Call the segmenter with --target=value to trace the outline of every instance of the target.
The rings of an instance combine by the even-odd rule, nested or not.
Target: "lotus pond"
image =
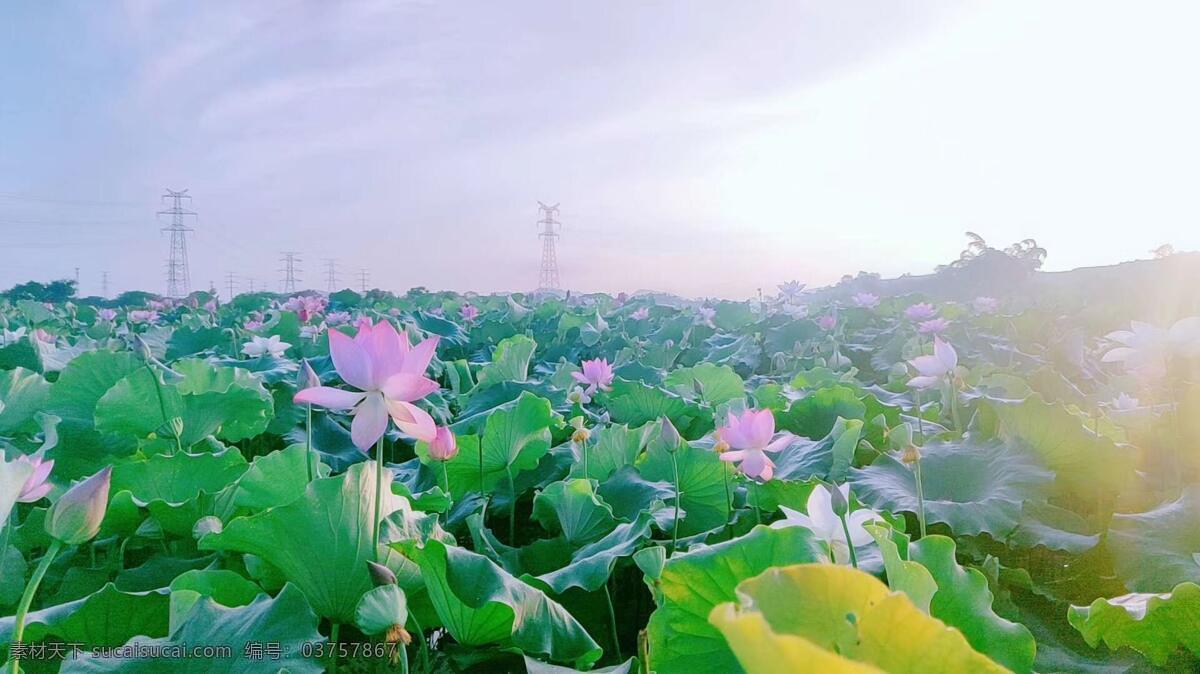
[[[1200,498],[1195,447],[1200,446],[1200,318],[1151,325],[1105,311],[1068,313],[992,299],[937,303],[918,296],[810,295],[787,285],[779,297],[757,302],[690,302],[662,296],[462,296],[449,293],[242,295],[225,304],[205,294],[139,306],[0,302],[0,657],[9,672],[660,672],[1060,672],[1195,671],[1200,665]]]

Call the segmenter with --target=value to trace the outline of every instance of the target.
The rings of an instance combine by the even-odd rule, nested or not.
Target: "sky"
[[[164,189],[188,189],[197,216],[188,246],[193,288],[226,287],[226,274],[235,274],[235,290],[279,289],[281,250],[299,251],[302,286],[325,289],[324,259],[335,259],[341,284],[358,286],[359,269],[369,272],[369,285],[401,292],[411,286],[481,292],[530,290],[539,280],[538,200],[561,204],[558,258],[563,286],[582,291],[660,290],[690,296],[748,297],[792,278],[817,287],[862,270],[891,275],[927,273],[957,257],[969,229],[999,248],[1032,236],[1049,252],[1045,269],[1058,270],[1144,258],[1159,244],[1200,250],[1200,88],[1195,87],[1200,3],[1080,1],[924,2],[723,1],[504,2],[180,2],[176,1],[5,3],[0,7],[0,286],[79,275],[83,294],[100,294],[102,271],[110,274],[109,294],[131,289],[162,291],[169,240],[156,216]]]

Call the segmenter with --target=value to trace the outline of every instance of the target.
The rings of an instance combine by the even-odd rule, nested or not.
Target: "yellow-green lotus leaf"
[[[843,672],[885,672],[897,674],[955,674],[959,672],[985,673],[1009,671],[973,649],[961,632],[924,613],[903,593],[893,592],[875,577],[851,567],[828,564],[801,564],[770,569],[737,585],[738,602],[723,603],[712,610],[708,620],[721,631],[744,669],[751,674],[802,671]]]

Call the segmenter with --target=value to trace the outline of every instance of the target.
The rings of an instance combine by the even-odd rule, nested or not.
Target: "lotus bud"
[[[77,545],[90,540],[97,535],[106,512],[111,481],[111,466],[73,486],[51,506],[45,517],[45,531],[52,537],[68,545]]]
[[[701,381],[693,376],[692,380],[692,384],[693,390],[697,397],[703,399],[704,395],[704,387]]]
[[[451,461],[458,453],[456,437],[449,427],[445,426],[441,426],[436,428],[436,433],[433,439],[429,444],[429,457],[434,460],[441,461]]]
[[[303,359],[297,377],[297,388],[300,390],[316,387],[321,385],[320,379],[311,366],[308,359]]]
[[[206,535],[210,533],[220,533],[223,529],[223,524],[218,517],[210,515],[199,519],[194,526],[192,532],[194,538],[198,541]]]
[[[668,451],[673,452],[678,449],[683,440],[678,431],[668,417],[665,416],[660,419],[660,441],[664,443]]]
[[[829,492],[831,508],[837,517],[844,517],[847,513],[849,509],[849,504],[839,488],[835,485],[826,485],[825,489]]]
[[[373,583],[377,587],[388,585],[395,585],[398,581],[394,572],[386,566],[372,561],[367,561],[366,563]]]

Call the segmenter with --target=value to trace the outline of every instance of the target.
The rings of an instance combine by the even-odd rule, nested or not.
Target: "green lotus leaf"
[[[38,427],[34,419],[34,414],[44,408],[49,397],[51,386],[41,374],[19,367],[14,369],[0,372],[0,434],[10,435],[19,430],[36,431]]]
[[[824,437],[816,441],[799,438],[776,456],[776,478],[782,480],[806,480],[814,477],[843,482],[850,467],[863,430],[863,422],[857,419],[849,420],[838,417]]]
[[[184,416],[184,403],[177,387],[162,380],[162,374],[145,367],[139,367],[130,372],[117,382],[97,401],[95,409],[95,424],[98,431],[138,437],[144,437],[162,430],[171,419]],[[197,439],[195,424],[185,426],[185,432]],[[210,426],[207,431],[215,430],[215,426]]]
[[[450,476],[451,493],[458,499],[470,491],[479,491],[480,467],[482,460],[483,488],[485,494],[510,475],[514,476],[520,472],[536,468],[540,460],[549,450],[551,438],[550,426],[554,418],[549,401],[526,392],[515,401],[499,408],[488,417],[483,435],[478,443],[464,442],[465,437],[460,437],[459,454],[446,466]]]
[[[705,412],[700,407],[688,402],[681,397],[658,387],[618,377],[614,380],[611,391],[604,394],[605,406],[614,422],[636,427],[668,417],[685,438],[697,438],[712,428],[711,414]]]
[[[662,383],[669,389],[685,397],[697,399],[714,406],[745,397],[745,381],[729,366],[721,366],[705,362],[691,367],[679,368],[671,372]]]
[[[936,583],[937,589],[930,604],[930,615],[947,624],[960,630],[974,649],[1019,674],[1032,671],[1036,650],[1035,638],[1026,627],[1000,617],[993,609],[993,596],[985,576],[977,569],[961,567],[956,560],[954,539],[931,534],[909,545],[909,556],[928,570]]]
[[[1043,501],[1053,477],[1025,452],[1013,445],[994,440],[986,442],[932,442],[921,448],[921,466],[923,478],[926,521],[945,523],[956,533],[973,535],[986,533],[1001,541],[1018,526],[1024,501]],[[854,493],[865,503],[875,508],[896,512],[918,513],[918,500],[914,473],[910,468],[890,455],[880,455],[873,464],[862,469],[852,469],[850,478]]]
[[[0,549],[0,607],[15,606],[19,601],[23,593],[29,569],[24,557],[18,548],[8,545]]]
[[[680,500],[679,505],[685,513],[680,525],[680,536],[688,536],[704,532],[724,525],[727,520],[730,506],[726,490],[726,477],[731,468],[727,462],[720,461],[716,453],[698,446],[684,445],[673,454],[678,466]],[[642,477],[652,482],[664,482],[672,485],[671,500],[675,499],[672,454],[660,443],[651,443],[650,448],[638,459],[637,468]]]
[[[218,494],[237,481],[247,468],[247,463],[235,446],[216,453],[191,454],[185,451],[170,455],[156,454],[114,465],[111,491],[116,493],[129,492],[135,504],[146,507],[166,531],[182,536],[190,536],[192,528],[197,520],[207,515],[228,516],[232,511],[232,499],[226,494]]]
[[[1067,613],[1071,625],[1082,634],[1087,643],[1095,648],[1102,640],[1109,649],[1116,650],[1127,646],[1146,656],[1150,661],[1159,666],[1165,665],[1170,655],[1183,647],[1196,656],[1200,656],[1200,586],[1189,581],[1176,586],[1171,592],[1162,594],[1134,593],[1108,599],[1098,598],[1089,606],[1072,606]]]
[[[710,619],[728,640],[741,665],[751,674],[802,671],[956,674],[960,672],[1004,672],[1008,670],[973,649],[960,632],[921,612],[904,594],[891,592],[879,580],[857,569],[829,564],[801,564],[767,571],[737,585],[737,602],[724,603],[711,610]]]
[[[545,656],[554,661],[586,666],[599,659],[602,650],[570,613],[540,590],[518,580],[484,556],[431,539],[423,547],[410,543],[397,545],[419,565],[425,587],[442,623],[457,642],[468,647],[491,644],[513,645],[528,654]]]
[[[608,580],[619,558],[632,556],[651,535],[651,526],[655,519],[648,513],[641,513],[635,521],[620,524],[604,537],[575,551],[566,565],[553,571],[535,576],[521,575],[523,581],[557,595],[561,594],[576,586],[590,592],[599,590]]]
[[[154,639],[139,636],[128,643],[143,650],[179,645],[229,647],[228,657],[148,657],[99,658],[91,654],[78,658],[65,660],[61,671],[65,674],[95,674],[113,672],[140,674],[156,674],[166,671],[181,674],[258,674],[264,671],[285,671],[295,674],[318,674],[325,670],[321,664],[303,656],[305,644],[321,644],[325,640],[317,631],[317,617],[307,603],[303,593],[289,584],[274,599],[264,594],[248,605],[232,608],[223,606],[209,598],[201,599],[187,615],[185,621],[166,638]],[[280,659],[255,660],[246,656],[247,646],[252,642],[259,644],[280,644]]]
[[[275,413],[273,399],[260,380],[245,369],[234,367],[214,367],[206,361],[195,359],[184,359],[173,364],[172,368],[185,378],[178,385],[179,392],[185,396],[202,396],[208,403],[203,409],[219,411],[218,438],[232,442],[256,436],[264,431]]]
[[[247,605],[253,602],[264,591],[261,587],[232,571],[224,569],[188,570],[175,578],[170,584],[170,631],[174,632],[197,602],[206,597],[226,607],[234,607]]]
[[[330,469],[303,445],[297,444],[254,459],[238,480],[234,498],[235,505],[255,510],[261,510],[289,503],[303,495],[309,481],[309,463],[314,464],[314,477],[326,477]]]
[[[121,591],[112,583],[107,583],[98,591],[80,599],[30,612],[27,616],[23,640],[32,643],[52,638],[69,643],[81,643],[88,647],[117,646],[138,635],[162,636],[167,634],[169,598],[167,589],[138,592]],[[13,637],[14,617],[0,618],[0,643],[9,643]]]
[[[618,424],[599,428],[594,431],[588,445],[588,460],[585,464],[581,457],[571,466],[570,473],[572,477],[590,478],[603,482],[623,467],[632,465],[646,445],[652,425],[648,424],[637,428],[632,428]]]
[[[1011,544],[1023,547],[1043,547],[1075,554],[1082,554],[1095,547],[1099,542],[1100,538],[1099,534],[1087,533],[1091,527],[1082,517],[1071,511],[1042,502],[1026,502],[1023,507],[1019,525],[1009,538]]]
[[[530,361],[537,347],[536,341],[525,335],[514,335],[501,340],[497,345],[490,362],[479,371],[476,388],[481,389],[503,382],[523,382],[527,380]]]
[[[866,412],[866,405],[859,399],[857,390],[842,384],[819,389],[793,402],[785,413],[776,414],[778,430],[785,430],[807,438],[822,438],[830,433],[839,417],[848,420],[862,420]]]
[[[642,511],[653,512],[664,506],[665,502],[674,499],[674,491],[670,482],[646,480],[633,466],[626,466],[611,475],[599,486],[597,493],[611,509],[614,517],[623,521],[633,521]]]
[[[824,544],[803,527],[773,528],[758,526],[745,536],[709,547],[702,547],[668,558],[658,578],[649,580],[658,607],[651,616],[646,629],[654,670],[660,674],[737,671],[737,660],[719,631],[708,622],[709,614],[718,604],[734,600],[737,583],[761,573],[770,567],[825,560],[827,556]]]
[[[1000,432],[1004,437],[1017,439],[1028,445],[1048,468],[1056,472],[1060,480],[1076,493],[1093,497],[1097,490],[1118,491],[1127,483],[1133,474],[1133,455],[1129,449],[1117,446],[1110,438],[1097,435],[1061,404],[1046,403],[1040,396],[1035,395],[1019,403],[1012,404],[996,403],[992,404],[1000,423]]]
[[[418,573],[413,564],[383,545],[375,551],[372,540],[375,487],[374,461],[353,465],[345,474],[315,480],[308,485],[302,498],[248,517],[234,518],[221,532],[208,534],[199,541],[199,549],[233,551],[256,555],[275,567],[308,598],[310,604],[319,615],[343,623],[353,622],[358,599],[373,586],[366,567],[366,561],[380,561],[397,573],[402,585],[409,587],[419,585]],[[408,501],[390,492],[391,472],[385,471],[381,512],[385,515],[410,509]]]
[[[47,455],[56,461],[54,472],[58,477],[73,478],[92,474],[108,463],[113,456],[121,456],[130,453],[135,445],[125,436],[96,432],[94,416],[98,402],[110,388],[130,373],[144,366],[129,352],[94,351],[78,356],[64,368],[51,388],[46,412],[62,419],[57,428],[61,442]]]
[[[1200,582],[1200,486],[1192,486],[1185,489],[1179,498],[1144,513],[1113,515],[1108,534],[1107,545],[1112,554],[1114,568],[1129,590],[1136,592],[1162,592],[1182,582]]]
[[[532,517],[545,529],[551,533],[561,531],[571,545],[583,545],[601,538],[613,530],[617,524],[611,509],[596,493],[596,482],[584,479],[573,479],[553,483],[534,495]]]
[[[872,524],[863,526],[875,540],[880,549],[884,564],[888,586],[894,590],[904,592],[914,604],[925,613],[929,613],[929,605],[939,586],[927,568],[919,563],[909,559],[909,537],[888,527]]]

